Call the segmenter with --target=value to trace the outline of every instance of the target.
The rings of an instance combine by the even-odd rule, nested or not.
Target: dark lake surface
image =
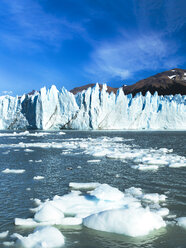
[[[122,154],[123,144],[126,145],[124,152],[127,150],[130,152],[134,149],[142,151],[144,158],[146,152],[149,154],[154,150],[153,154],[157,155],[158,149],[165,148],[169,150],[173,149],[169,158],[169,153],[166,154],[169,164],[174,156],[186,156],[186,132],[174,132],[168,131],[154,132],[101,131],[64,131],[65,135],[58,132],[35,132],[33,136],[27,133],[22,133],[18,135],[11,132],[0,132],[0,233],[9,230],[9,236],[4,239],[0,239],[0,247],[4,247],[3,242],[12,240],[10,235],[14,233],[19,233],[25,236],[32,232],[32,228],[15,227],[14,222],[14,218],[29,218],[34,216],[28,209],[34,207],[33,199],[37,198],[41,200],[51,199],[56,195],[61,196],[69,192],[69,182],[93,182],[106,183],[123,191],[128,188],[133,187],[140,187],[146,193],[153,193],[166,194],[167,198],[164,205],[168,208],[173,218],[167,219],[167,223],[166,227],[152,232],[146,236],[134,238],[123,235],[108,233],[94,230],[81,226],[74,228],[68,228],[58,227],[65,237],[65,245],[62,247],[83,248],[111,248],[128,247],[133,248],[138,247],[181,248],[186,247],[186,229],[180,227],[175,224],[175,219],[178,217],[186,216],[186,167],[175,168],[171,168],[167,165],[160,166],[155,170],[139,170],[133,168],[134,160],[130,159],[123,161],[119,158],[108,158],[104,152],[118,153]],[[26,171],[20,174],[8,173],[2,173],[6,168],[11,169],[22,169]],[[43,176],[43,180],[34,180],[34,176]],[[95,155],[94,151],[100,152],[100,156]],[[95,163],[88,160],[101,160]]]

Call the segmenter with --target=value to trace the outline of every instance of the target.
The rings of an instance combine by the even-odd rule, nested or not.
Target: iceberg
[[[21,97],[3,96],[0,97],[0,130],[30,129],[49,130],[73,129],[80,130],[128,130],[186,130],[186,96],[176,95],[158,96],[157,92],[153,95],[148,91],[144,97],[140,92],[134,97],[131,95],[125,95],[121,87],[116,94],[107,92],[107,87],[106,83],[101,90],[98,83],[94,88],[89,88],[74,95],[63,87],[60,91],[53,85],[50,89],[42,88],[39,92],[35,92],[33,95],[25,94]]]
[[[40,227],[44,225],[51,225],[70,226],[70,227],[82,225],[90,228],[102,231],[116,233],[134,237],[147,235],[152,231],[166,226],[166,223],[163,217],[168,215],[170,211],[166,208],[162,208],[160,204],[166,200],[166,196],[155,193],[143,193],[142,189],[133,187],[127,189],[123,192],[116,188],[107,184],[101,184],[97,182],[83,183],[77,183],[71,182],[69,185],[72,191],[65,195],[61,196],[54,196],[52,200],[47,200],[43,202],[37,200],[38,205],[35,209],[30,209],[34,214],[33,218],[23,219],[19,218],[15,218],[15,225],[27,228],[36,226]],[[30,234],[27,238],[17,238],[27,241],[35,234]]]

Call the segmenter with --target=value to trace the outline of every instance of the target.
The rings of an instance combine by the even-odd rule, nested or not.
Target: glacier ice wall
[[[114,92],[110,94],[106,91],[108,86],[104,85],[101,91],[98,84],[93,88],[89,88],[75,95],[63,88],[59,90],[54,86],[47,90],[45,87],[40,90],[40,92],[36,92],[32,95],[25,94],[21,97],[3,96],[0,97],[0,130],[11,129],[39,129],[43,130],[54,129],[77,129],[81,130],[94,129],[105,129],[148,130],[164,130],[162,129],[186,130],[186,96],[177,95],[173,96],[159,96],[156,92],[153,96],[149,92],[144,96],[138,94],[134,97],[131,95],[124,95],[123,90],[120,88],[115,96]]]

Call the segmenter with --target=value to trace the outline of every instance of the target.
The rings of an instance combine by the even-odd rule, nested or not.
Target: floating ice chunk
[[[182,162],[178,163],[180,162],[176,163],[172,163],[168,166],[171,168],[175,168],[186,167],[186,162],[184,163],[180,163]]]
[[[166,226],[166,224],[160,215],[156,213],[151,212],[149,209],[140,208],[134,209],[136,208],[132,208],[130,209],[126,209],[110,210],[101,212],[97,214],[92,215],[84,219],[83,224],[88,227],[94,229],[102,231],[110,232],[115,233],[122,234],[134,237],[141,236],[149,234],[149,232],[155,230],[153,229],[158,229]]]
[[[35,202],[33,203],[37,206],[40,206],[42,202],[40,201],[42,200],[36,198],[32,200]]]
[[[142,189],[140,188],[131,187],[127,189],[126,188],[125,193],[126,193],[131,195],[135,197],[142,196],[143,192],[142,194]]]
[[[3,169],[2,173],[6,173],[7,174],[11,173],[16,174],[21,174],[25,172],[25,170],[23,169],[8,169],[8,168],[4,170]]]
[[[34,227],[40,224],[41,223],[39,223],[35,221],[31,218],[25,219],[19,218],[15,218],[15,222],[14,220],[16,226],[21,226]]]
[[[3,155],[7,155],[11,152],[9,150],[5,152],[2,152]]]
[[[186,217],[180,217],[176,219],[177,223],[177,225],[186,229]]]
[[[67,133],[63,132],[59,132],[60,135],[65,135]]]
[[[3,242],[3,244],[5,247],[9,247],[14,246],[15,243],[12,241],[7,241]]]
[[[102,160],[89,160],[86,162],[91,163],[98,163]]]
[[[18,247],[27,248],[41,248],[48,247],[52,248],[61,247],[65,242],[64,237],[60,231],[56,228],[54,227],[48,226],[46,227],[40,227],[35,229],[34,233],[31,234],[27,237],[23,237],[23,236],[18,234],[14,234],[14,238],[15,236],[17,239],[16,244]]]
[[[34,176],[33,179],[36,180],[40,180],[44,179],[44,176]]]
[[[132,168],[142,170],[156,170],[160,167],[158,165],[154,165],[150,164],[152,165],[138,164],[140,165],[133,165]]]
[[[167,208],[161,208],[156,211],[159,215],[163,217],[163,216],[167,216],[169,213],[169,209]]]
[[[1,232],[0,235],[0,239],[6,238],[8,236],[9,232],[10,231],[3,231],[5,232]]]
[[[35,160],[35,163],[41,163],[42,162],[41,158],[40,160]]]
[[[38,222],[31,218],[25,219],[19,218],[15,218],[15,225],[18,226],[32,227],[41,226],[46,226],[46,224],[56,224],[56,222],[57,221],[50,221],[52,220],[45,222],[47,221],[43,222]],[[57,223],[58,225],[67,226],[74,226],[81,225],[82,223],[82,218],[71,217],[67,217],[65,218],[59,219],[61,220]]]
[[[165,201],[167,197],[166,195],[161,194],[161,195],[157,193],[153,193],[151,194],[147,194],[143,195],[142,199],[143,197],[143,201],[144,200],[150,201],[156,203],[163,201]]]
[[[62,219],[64,218],[64,215],[62,211],[61,211],[50,203],[51,202],[45,202],[42,206],[40,210],[34,215],[34,220],[38,222],[45,222],[53,224],[60,224]]]
[[[80,183],[71,182],[69,183],[69,187],[70,187],[77,190],[88,190],[98,188],[96,187],[100,186],[100,183]]]
[[[28,149],[23,150],[26,152],[34,152],[34,150]]]
[[[96,187],[96,189],[90,193],[92,195],[101,200],[105,200],[114,201],[120,200],[124,197],[124,193],[118,190],[118,189],[107,184],[101,184],[100,186]]]

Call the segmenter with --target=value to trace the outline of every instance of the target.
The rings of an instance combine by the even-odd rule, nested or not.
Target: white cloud
[[[126,37],[125,35],[118,40],[107,43],[103,43],[96,46],[94,51],[92,54],[92,60],[88,67],[87,72],[98,76],[98,80],[102,80],[107,81],[113,77],[119,77],[119,79],[124,80],[130,77],[135,73],[141,70],[155,70],[165,68],[167,67],[167,60],[172,60],[170,56],[174,55],[178,48],[176,45],[165,40],[159,35],[155,34],[145,35],[136,35]],[[174,67],[180,62],[178,58],[174,60]]]
[[[3,91],[2,90],[1,95],[12,95],[13,93],[13,91]]]
[[[70,22],[64,18],[58,18],[48,13],[44,10],[40,4],[35,1],[31,0],[26,1],[22,0],[3,0],[4,7],[6,11],[3,15],[5,19],[7,27],[10,23],[11,27],[10,31],[6,26],[3,30],[0,30],[0,37],[2,42],[10,47],[15,48],[19,47],[20,48],[29,47],[34,49],[41,47],[38,42],[43,42],[48,45],[56,47],[60,47],[63,41],[68,39],[72,39],[75,34],[84,32],[84,28],[80,24],[76,23]]]

